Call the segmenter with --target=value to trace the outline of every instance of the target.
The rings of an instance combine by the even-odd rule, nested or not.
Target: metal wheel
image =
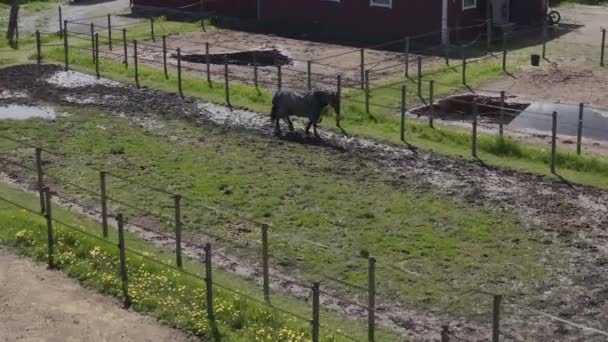
[[[550,11],[547,16],[547,19],[548,23],[552,25],[557,24],[561,21],[561,15],[559,12],[555,11]]]

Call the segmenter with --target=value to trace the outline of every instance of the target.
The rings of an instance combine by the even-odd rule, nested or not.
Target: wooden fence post
[[[69,71],[69,52],[68,37],[67,20],[64,20],[64,33],[63,37],[64,49],[65,67],[65,71]]]
[[[557,134],[557,112],[553,112],[552,115],[552,132],[551,163],[551,173],[555,174],[556,172],[556,156]]]
[[[421,99],[422,97],[422,58],[419,56],[417,59],[417,69],[418,73],[417,77],[418,81],[418,95]]]
[[[434,128],[434,105],[433,107],[434,101],[434,80],[429,81],[429,101],[428,105],[429,113],[429,124],[431,128]]]
[[[277,66],[277,89],[280,90],[282,89],[282,69],[280,63],[277,63],[275,60],[275,62]]]
[[[127,33],[126,29],[123,28],[122,30],[123,40],[124,60],[125,68],[128,68],[128,50]]]
[[[183,97],[182,79],[181,62],[181,49],[179,48],[176,49],[177,53],[177,69],[178,87],[178,91],[180,96]]]
[[[98,80],[100,78],[99,63],[99,34],[97,33],[95,33],[95,48],[94,52],[95,56],[95,64],[96,76]]]
[[[126,260],[126,256],[124,234],[124,227],[123,216],[120,212],[116,217],[118,229],[118,236],[119,242],[118,246],[119,248],[120,268],[120,272],[122,283],[122,290],[124,302],[124,307],[129,309],[131,302],[128,292],[128,277]]]
[[[313,295],[312,304],[312,318],[311,322],[312,328],[312,342],[319,342],[320,321],[319,316],[319,307],[320,307],[319,303],[320,283],[318,282],[314,282],[312,288],[312,297]]]
[[[603,28],[602,31],[601,51],[600,60],[600,64],[603,68],[605,65],[605,56],[606,38],[606,33],[607,29]]]
[[[137,44],[137,40],[135,40],[133,41],[134,51],[134,68],[135,76],[136,86],[139,90],[140,87],[138,71],[138,57]]]
[[[401,141],[405,142],[406,126],[406,95],[407,89],[406,85],[403,85],[401,91],[401,126],[400,133]]]
[[[449,58],[450,54],[450,49],[449,40],[450,42],[449,33],[450,33],[449,30],[447,31],[448,39],[445,45],[444,46],[444,57],[446,66],[449,66],[450,64]]]
[[[583,123],[584,123],[583,118],[584,120],[584,107],[585,107],[584,103],[580,103],[579,106],[578,126],[577,133],[577,154],[581,156],[582,143]]]
[[[487,19],[486,23],[487,45],[487,50],[490,51],[492,43],[492,21],[491,19]]]
[[[404,49],[405,63],[405,77],[408,78],[409,78],[409,62],[410,42],[410,38],[409,36],[405,38],[405,45]]]
[[[449,342],[449,327],[448,325],[444,325],[442,326],[441,335],[441,342]]]
[[[95,28],[94,23],[90,23],[90,33],[91,47],[92,59],[92,63],[95,63],[96,56],[95,51]]]
[[[206,42],[205,45],[205,50],[206,66],[206,70],[208,86],[211,88],[212,86],[211,78],[210,63],[210,46],[208,42]]]
[[[108,34],[108,39],[109,49],[111,52],[113,48],[112,43],[112,33],[111,18],[111,14],[108,14],[107,16]]]
[[[229,75],[228,60],[227,56],[224,56],[224,65],[225,93],[226,102],[229,107],[231,107],[230,98],[229,79]]]
[[[259,87],[258,80],[258,64],[257,53],[258,52],[254,51],[253,56],[253,62],[254,80],[254,85],[256,89]]]
[[[163,69],[165,77],[165,79],[168,79],[167,57],[167,55],[166,36],[167,35],[163,35],[162,37],[163,61]]]
[[[108,233],[107,210],[107,199],[106,176],[106,171],[100,171],[100,192],[101,208],[102,230],[102,234],[104,238],[108,238]]]
[[[547,36],[547,25],[543,23],[542,26],[542,42],[543,40],[542,47],[542,58],[545,59],[546,59],[546,54]]]
[[[501,91],[500,94],[500,102],[501,100],[499,115],[499,136],[503,138],[504,132],[504,109],[506,104],[505,103],[505,91]]]
[[[41,63],[42,59],[41,48],[41,44],[40,33],[37,29],[35,33],[36,41],[37,61],[37,71],[38,75],[40,74],[41,70]]]
[[[477,135],[478,105],[476,101],[473,104],[473,113],[472,134],[472,156],[477,159]]]
[[[42,167],[42,150],[40,147],[36,147],[35,150],[36,161],[37,177],[37,185],[39,193],[40,201],[40,209],[41,215],[45,213],[46,204],[44,188],[44,175]]]
[[[211,247],[210,243],[206,243],[204,247],[205,257],[205,276],[204,280],[206,285],[206,300],[207,314],[207,318],[212,321],[214,320],[213,299],[213,293],[212,270],[212,262]]]
[[[307,87],[309,91],[312,90],[312,61],[308,60],[307,63]]]
[[[365,83],[365,49],[361,48],[363,49],[360,49],[360,75],[361,89],[364,89]]]
[[[261,228],[262,232],[262,255],[263,277],[263,284],[264,298],[267,303],[270,303],[270,292],[269,269],[269,251],[268,232],[268,228],[269,228],[267,224],[262,224]]]
[[[502,48],[503,52],[502,57],[502,69],[504,73],[507,73],[507,50],[506,43],[507,35],[508,34],[504,33],[502,35]]]
[[[467,73],[466,75],[467,67],[467,61],[466,57],[463,57],[462,62],[462,84],[466,86],[467,84]]]
[[[19,21],[17,20],[15,27],[15,49],[19,50]]]
[[[368,260],[368,342],[375,342],[375,298],[376,294],[375,285],[375,267],[376,259],[373,257],[369,257]]]
[[[155,38],[154,25],[154,18],[150,18],[150,28],[151,38],[153,42],[155,42]]]
[[[367,114],[371,113],[370,112],[370,96],[369,77],[369,70],[366,70],[365,73],[365,109]]]
[[[173,196],[174,204],[174,209],[175,231],[176,255],[176,263],[177,267],[181,269],[183,267],[182,260],[181,236],[181,231],[182,227],[181,220],[181,195],[177,194]]]
[[[43,192],[45,195],[45,216],[47,224],[47,232],[48,254],[48,268],[52,270],[55,266],[54,261],[54,241],[53,224],[51,202],[51,193],[49,187],[44,187]]]
[[[58,10],[59,28],[59,35],[60,39],[63,38],[63,26],[62,11],[62,7],[60,6],[58,6]]]
[[[492,342],[499,342],[500,338],[500,307],[502,299],[502,295],[495,295],[493,298],[493,313],[492,336]]]
[[[337,75],[337,87],[336,92],[337,100],[336,121],[336,125],[337,127],[341,127],[341,103],[342,83],[342,79],[341,75]]]

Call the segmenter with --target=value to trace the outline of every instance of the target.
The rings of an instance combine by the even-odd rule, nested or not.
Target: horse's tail
[[[273,123],[277,120],[278,120],[277,116],[278,108],[278,97],[279,93],[277,92],[273,98],[272,103],[271,116],[270,114],[271,123]]]

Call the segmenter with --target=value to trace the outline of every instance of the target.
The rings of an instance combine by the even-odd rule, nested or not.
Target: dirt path
[[[62,19],[67,20],[75,20],[81,18],[90,18],[92,19],[82,20],[83,25],[77,24],[69,24],[69,30],[75,32],[89,32],[90,28],[88,25],[91,23],[105,27],[107,24],[107,14],[113,14],[112,21],[114,25],[121,25],[133,23],[139,21],[139,19],[129,17],[130,12],[128,0],[112,0],[110,1],[80,1],[77,3],[66,3],[58,4],[62,9]],[[59,31],[59,19],[57,6],[52,5],[49,10],[23,15],[20,19],[20,31],[23,33],[33,33],[37,28],[42,32],[55,32]]]
[[[574,185],[540,176],[489,167],[480,163],[451,158],[427,152],[416,152],[403,148],[322,131],[322,142],[313,142],[296,135],[292,138],[302,143],[316,143],[317,147],[337,150],[354,158],[359,158],[377,163],[379,172],[385,172],[395,178],[395,186],[400,187],[399,178],[413,180],[407,186],[458,197],[470,204],[495,210],[504,210],[516,213],[530,230],[543,232],[549,244],[556,238],[564,245],[563,257],[572,262],[565,269],[559,270],[559,283],[540,284],[537,298],[526,298],[527,305],[603,330],[608,328],[608,313],[605,309],[608,298],[604,285],[608,282],[608,234],[606,230],[608,226],[608,192],[587,187]],[[30,66],[21,66],[2,70],[0,74],[0,88],[27,94],[25,98],[12,101],[43,102],[73,105],[87,105],[113,112],[123,113],[134,120],[146,120],[146,115],[152,112],[169,117],[175,117],[205,126],[216,124],[245,129],[252,133],[273,141],[269,119],[243,110],[231,111],[224,107],[147,89],[138,90],[130,86],[118,86],[106,83],[83,82],[80,87],[68,88],[72,83],[57,84],[43,81],[61,69],[54,66],[46,66],[41,80],[37,81],[27,74],[35,70]],[[412,341],[428,341],[430,336],[436,336],[439,319],[394,303],[382,303],[380,324],[402,330]],[[580,341],[580,332],[549,321],[544,316],[517,316],[505,317],[505,324],[515,326],[521,334],[519,340],[547,340]],[[452,320],[454,330],[469,341],[485,340],[488,332],[472,323]],[[327,306],[359,317],[358,308],[334,301],[330,302],[322,301]],[[288,293],[298,295],[298,287],[278,283],[279,288]]]
[[[66,277],[63,273],[47,270],[43,265],[35,263],[29,259],[17,256],[7,249],[0,248],[0,335],[3,341],[14,341],[18,340],[31,341],[135,341],[139,342],[166,341],[195,341],[176,330],[162,326],[151,318],[121,308],[119,302],[112,298],[104,296],[92,290],[83,288],[75,281]]]

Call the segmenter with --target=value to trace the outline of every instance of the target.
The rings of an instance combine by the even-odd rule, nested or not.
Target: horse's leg
[[[306,135],[309,135],[310,133],[310,128],[312,124],[312,121],[309,121],[306,126],[305,131]]]
[[[289,116],[287,116],[286,115],[285,120],[288,124],[289,130],[291,132],[295,131],[294,130],[294,126]]]
[[[314,136],[318,138],[320,137],[317,131],[317,122],[315,122],[317,121],[313,122],[313,128]]]
[[[275,121],[275,135],[280,136],[281,132],[280,127],[280,118],[278,117],[276,117],[274,123]]]

